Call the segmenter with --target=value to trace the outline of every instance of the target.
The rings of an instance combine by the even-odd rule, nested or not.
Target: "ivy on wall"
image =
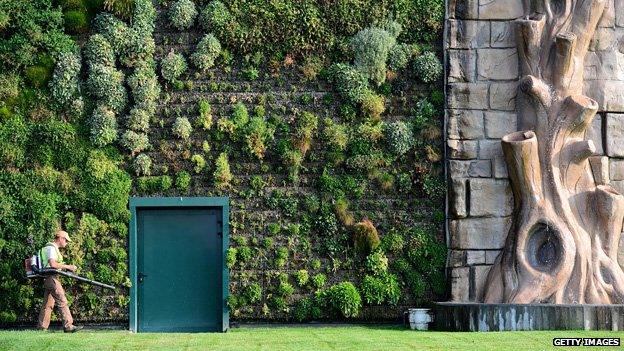
[[[333,1],[162,1],[152,4],[150,0],[62,1],[39,0],[28,2],[12,1],[0,6],[0,58],[2,66],[0,93],[0,270],[6,279],[0,286],[0,322],[32,320],[41,301],[41,287],[22,278],[22,260],[46,242],[60,222],[75,239],[66,256],[91,278],[127,287],[127,198],[132,195],[191,196],[225,195],[231,198],[232,243],[226,258],[231,271],[230,306],[234,318],[297,320],[351,318],[395,318],[400,308],[425,303],[445,293],[444,263],[446,250],[442,242],[443,202],[440,115],[444,95],[438,90],[442,67],[434,52],[442,23],[443,3],[437,0],[375,2],[363,0]],[[127,318],[128,291],[111,297],[91,287],[67,282],[77,318],[100,320]],[[69,34],[79,34],[81,46],[77,44]]]

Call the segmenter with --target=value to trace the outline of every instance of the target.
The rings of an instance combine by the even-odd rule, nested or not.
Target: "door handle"
[[[143,278],[147,277],[147,275],[141,272],[140,271],[137,275],[138,279],[138,282],[143,282]]]

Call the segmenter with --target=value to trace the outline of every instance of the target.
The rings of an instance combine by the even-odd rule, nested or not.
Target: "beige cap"
[[[62,230],[60,230],[56,232],[56,236],[54,237],[61,237],[65,238],[69,243],[71,240],[69,237],[68,233]]]

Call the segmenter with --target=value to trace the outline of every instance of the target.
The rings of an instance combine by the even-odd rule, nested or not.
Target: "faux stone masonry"
[[[447,139],[447,164],[449,177],[449,210],[448,227],[450,239],[449,267],[451,271],[451,301],[477,301],[482,291],[484,282],[490,267],[502,248],[510,227],[513,199],[500,140],[506,134],[518,130],[515,105],[518,76],[518,64],[513,21],[524,14],[523,2],[518,0],[448,0],[445,47],[447,58],[447,104],[446,117]],[[624,194],[624,0],[607,0],[607,5],[585,60],[584,94],[599,102],[599,112],[585,138],[594,141],[597,155],[605,156],[599,162],[608,163],[608,174],[602,175],[610,185]],[[624,250],[620,250],[619,262],[624,264]]]

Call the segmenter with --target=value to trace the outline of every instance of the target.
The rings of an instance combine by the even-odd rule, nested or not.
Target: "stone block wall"
[[[502,248],[511,223],[513,207],[513,198],[500,141],[505,134],[518,130],[515,109],[515,99],[519,75],[514,26],[514,20],[524,15],[523,0],[449,0],[447,6],[446,32],[444,45],[447,59],[446,84],[447,104],[446,108],[447,168],[449,176],[448,218],[447,223],[449,234],[449,266],[451,281],[451,301],[475,301],[479,299],[487,273]],[[585,94],[599,102],[600,111],[586,137],[595,143],[598,155],[604,155],[602,162],[608,162],[610,184],[624,194],[624,0],[607,0],[608,3],[585,60]]]

